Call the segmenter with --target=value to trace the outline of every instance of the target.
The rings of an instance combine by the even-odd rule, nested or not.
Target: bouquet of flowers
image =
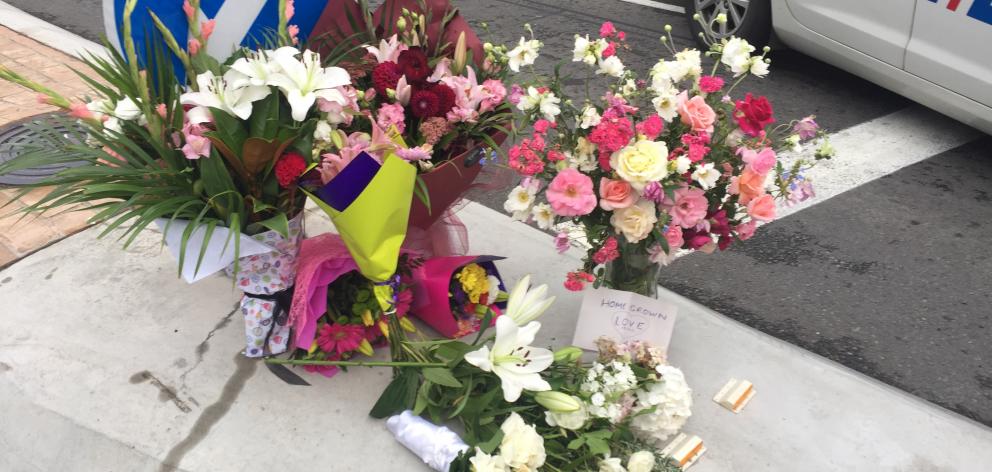
[[[620,470],[623,464],[632,471],[679,470],[657,451],[660,445],[680,430],[691,413],[692,394],[681,371],[667,364],[661,351],[641,342],[619,343],[601,338],[598,358],[590,363],[581,363],[582,350],[571,346],[554,352],[533,345],[542,324],[537,320],[555,299],[545,297],[547,286],[531,287],[529,277],[524,277],[511,291],[504,314],[495,318],[495,337],[484,337],[489,323],[482,323],[481,332],[473,343],[451,340],[410,342],[398,340],[413,361],[361,365],[393,365],[397,373],[369,414],[378,418],[389,418],[389,430],[437,471],[599,470]],[[437,425],[455,419],[463,431],[460,437]],[[341,365],[341,362],[310,362],[316,365]],[[419,417],[424,414],[434,425]]]
[[[506,306],[507,292],[495,264],[500,258],[489,256],[450,256],[428,259],[413,271],[413,286],[414,300],[411,313],[432,327],[445,337],[458,338],[479,330],[481,321],[490,311],[498,316]]]
[[[279,28],[270,39],[272,49],[240,50],[222,64],[204,52],[215,25],[214,20],[199,22],[197,0],[183,3],[190,27],[189,43],[183,48],[152,12],[161,40],[150,42],[140,61],[131,34],[131,16],[138,2],[127,0],[123,22],[124,55],[110,49],[109,58],[89,57],[85,62],[96,76],[80,75],[93,88],[93,96],[72,100],[0,67],[0,77],[38,91],[40,100],[63,108],[85,128],[85,135],[63,134],[44,127],[41,132],[48,140],[37,147],[26,147],[19,158],[0,167],[0,173],[55,162],[84,161],[91,165],[69,169],[34,185],[54,187],[50,193],[26,210],[42,212],[68,206],[97,209],[91,223],[107,223],[103,236],[120,227],[126,247],[151,223],[158,223],[186,281],[193,282],[226,267],[246,295],[242,301],[249,357],[285,351],[288,341],[286,314],[296,266],[305,197],[296,184],[306,171],[320,162],[314,159],[313,134],[328,109],[341,110],[348,102],[351,79],[345,68],[324,66],[335,60],[293,47],[292,4],[281,0]],[[189,82],[174,74],[172,55],[184,70]]]
[[[513,113],[506,99],[507,61],[501,47],[483,44],[446,0],[425,2],[388,0],[372,13],[365,0],[357,2],[340,2],[330,7],[314,29],[315,44],[362,44],[343,65],[351,71],[354,84],[349,90],[343,117],[331,116],[315,129],[315,139],[323,155],[319,170],[325,182],[338,173],[358,152],[365,151],[377,157],[390,145],[388,140],[375,137],[390,135],[401,138],[403,146],[395,151],[399,156],[416,164],[419,170],[418,197],[411,206],[410,227],[425,231],[447,214],[446,210],[467,191],[504,138]],[[421,234],[419,239],[431,238]]]
[[[769,71],[769,60],[741,38],[713,41],[705,54],[714,61],[709,74],[704,73],[701,51],[690,49],[674,50],[670,33],[661,39],[675,57],[658,61],[645,79],[625,67],[620,57],[627,48],[624,34],[608,22],[603,24],[598,38],[576,35],[573,59],[610,83],[603,95],[569,96],[559,75],[514,86],[509,98],[521,114],[521,128],[531,125],[534,133],[509,149],[509,165],[523,177],[521,182],[510,194],[504,208],[517,220],[536,223],[542,229],[559,229],[556,245],[561,252],[569,247],[570,229],[582,236],[589,247],[583,268],[567,275],[566,288],[579,291],[588,283],[654,296],[659,266],[666,264],[681,250],[722,250],[753,235],[758,225],[776,218],[776,199],[794,203],[813,196],[812,184],[803,174],[815,162],[798,159],[788,164],[776,153],[785,148],[795,148],[816,137],[822,140],[815,159],[828,158],[833,152],[812,116],[776,127],[772,105],[766,98],[748,93],[736,99],[732,96],[747,76],[764,77]]]

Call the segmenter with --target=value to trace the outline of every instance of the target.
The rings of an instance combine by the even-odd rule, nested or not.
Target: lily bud
[[[357,349],[363,354],[367,356],[374,356],[374,350],[370,343],[369,343],[367,339],[363,339]]]
[[[577,361],[581,357],[583,353],[582,349],[574,346],[568,346],[555,351],[553,357],[555,363],[571,363]]]
[[[330,137],[331,137],[331,141],[338,150],[344,147],[347,137],[342,130],[338,129],[333,132]]]
[[[389,335],[390,336],[388,323],[384,321],[379,321],[378,324],[379,327],[381,332],[382,332],[384,337],[389,338]]]
[[[581,408],[581,403],[574,397],[560,392],[550,391],[542,391],[535,394],[535,401],[548,410],[557,413],[565,413],[577,411]]]
[[[396,25],[397,29],[400,31],[405,31],[407,26],[407,22],[405,18],[402,17],[397,20]]]
[[[466,36],[463,30],[459,35],[456,44],[454,54],[454,60],[452,66],[452,72],[456,75],[461,75],[465,69],[467,60],[467,53]]]
[[[404,317],[399,320],[400,327],[404,330],[412,333],[417,331],[415,326],[408,318]]]

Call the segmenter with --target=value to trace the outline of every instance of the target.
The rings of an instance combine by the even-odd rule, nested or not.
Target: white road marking
[[[218,58],[230,56],[240,45],[243,39],[251,28],[267,0],[239,0],[225,2],[214,17],[217,26],[207,45],[207,53],[212,56]]]
[[[831,134],[830,142],[836,150],[836,156],[828,161],[823,161],[806,174],[813,182],[816,197],[793,207],[780,205],[778,214],[780,218],[826,201],[839,194],[898,170],[972,141],[983,135],[980,131],[919,105],[912,106]],[[812,159],[815,148],[808,145],[800,155]],[[782,155],[782,159],[785,163],[796,156]]]
[[[681,6],[664,3],[653,0],[621,0],[621,1],[654,8],[673,12],[678,13],[685,13],[685,9]]]

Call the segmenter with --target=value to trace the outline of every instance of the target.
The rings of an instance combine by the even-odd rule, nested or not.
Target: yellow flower
[[[365,326],[372,326],[374,323],[371,312],[368,308],[362,313],[361,318]]]
[[[379,320],[378,325],[384,337],[389,338],[390,333],[389,332],[389,325],[384,321],[380,321]]]
[[[409,332],[416,332],[417,330],[414,324],[408,319],[404,317],[399,320],[399,323],[402,329]]]
[[[488,276],[484,268],[478,264],[474,263],[465,266],[454,276],[459,282],[472,303],[478,303],[482,294],[489,292]]]

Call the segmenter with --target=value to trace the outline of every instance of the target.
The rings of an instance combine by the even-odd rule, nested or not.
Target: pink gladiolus
[[[182,7],[182,9],[188,19],[191,20],[193,19],[196,12],[195,11],[189,1],[190,0],[184,0]]]
[[[593,191],[593,183],[590,177],[572,168],[566,168],[557,174],[548,186],[547,193],[548,200],[556,214],[562,216],[581,216],[589,213],[596,207],[597,199]]]
[[[707,215],[708,203],[704,191],[700,189],[692,187],[682,187],[674,191],[674,206],[671,208],[670,213],[672,218],[671,223],[686,228],[693,228]]]
[[[211,20],[205,21],[201,23],[201,36],[204,42],[208,41],[214,30],[216,25],[216,20],[212,19]]]
[[[193,56],[197,55],[201,47],[200,41],[195,38],[191,38],[188,42],[187,50],[190,55]]]
[[[294,45],[297,45],[299,42],[298,36],[300,31],[298,25],[289,25],[287,28],[288,33]]]
[[[167,108],[165,104],[158,104],[155,109],[156,113],[161,117],[163,118],[163,119],[167,117]]]
[[[185,136],[186,143],[181,150],[186,158],[190,160],[198,159],[201,157],[209,157],[211,150],[211,143],[209,139],[205,137],[190,134]]]
[[[95,116],[91,110],[83,103],[78,102],[70,103],[70,110],[69,114],[73,117],[79,119],[93,119]]]
[[[287,0],[286,2],[285,13],[285,17],[287,21],[293,17],[295,15],[294,0]]]
[[[52,99],[48,96],[44,94],[40,93],[39,92],[36,96],[36,100],[38,104],[47,105],[51,105],[53,104]]]

